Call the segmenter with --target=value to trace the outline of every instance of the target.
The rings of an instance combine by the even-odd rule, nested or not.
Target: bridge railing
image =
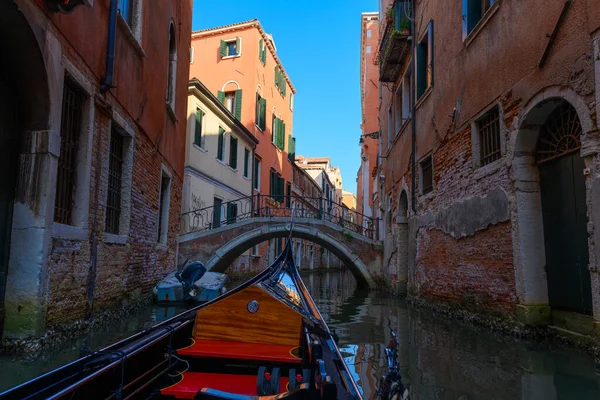
[[[257,194],[187,212],[182,214],[180,224],[180,231],[182,235],[210,230],[257,217],[269,217],[306,218],[328,221],[338,225],[349,231],[365,236],[373,240],[378,240],[379,236],[377,219],[367,216],[336,203],[331,199],[320,197],[304,197],[291,195],[277,196],[268,196]]]

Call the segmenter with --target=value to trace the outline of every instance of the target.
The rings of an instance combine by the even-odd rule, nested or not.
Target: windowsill
[[[271,143],[277,150],[277,151],[281,153],[282,151],[279,147],[272,142]]]
[[[85,240],[89,239],[89,232],[87,229],[80,227],[53,222],[52,237],[57,239],[74,240]]]
[[[141,40],[136,37],[131,28],[121,15],[118,13],[117,21],[119,26],[124,33],[127,38],[136,52],[137,52],[140,57],[147,58],[147,56],[141,44]]]
[[[222,60],[228,59],[232,59],[236,58],[241,57],[241,54],[239,54],[237,55],[229,56],[221,57]]]
[[[236,173],[238,172],[238,169],[236,168],[234,168],[227,164],[227,167],[232,171]]]
[[[228,165],[222,160],[218,158],[216,158],[216,161],[223,165],[224,166],[228,167]]]
[[[504,156],[502,156],[498,159],[482,167],[474,166],[476,169],[473,174],[473,178],[477,180],[484,178],[497,172],[504,166]]]
[[[193,144],[194,148],[195,148],[200,151],[206,153],[207,153],[207,150],[201,147],[196,144]]]
[[[169,115],[173,122],[177,122],[178,121],[175,114],[172,103],[166,103],[166,107],[168,115]]]
[[[431,94],[433,90],[433,85],[430,85],[423,94],[418,100],[415,105],[415,109],[419,108],[426,100]]]
[[[156,249],[159,250],[166,250],[167,248],[167,244],[162,242],[158,242],[156,245]]]
[[[432,189],[431,191],[426,194],[423,194],[421,191],[420,195],[422,200],[428,200],[434,197],[435,191],[435,189]]]
[[[244,179],[248,181],[250,181],[250,177],[247,176],[243,176]]]
[[[261,133],[265,131],[259,127],[259,126],[255,124],[256,127]]]
[[[478,35],[479,33],[492,17],[495,15],[499,8],[502,0],[497,0],[487,11],[473,29],[463,40],[465,47],[468,47]]]
[[[109,233],[105,233],[105,237],[104,242],[107,243],[124,245],[127,244],[128,237],[124,235],[113,234]]]

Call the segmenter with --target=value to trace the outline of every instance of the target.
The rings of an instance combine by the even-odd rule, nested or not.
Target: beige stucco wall
[[[221,198],[224,202],[252,195],[252,152],[253,144],[238,126],[232,122],[230,118],[215,106],[210,99],[205,97],[199,93],[191,93],[188,98],[187,114],[186,159],[183,204],[183,212],[205,207],[212,207],[215,196]],[[194,141],[197,108],[201,109],[205,114],[203,118],[203,132],[204,140],[203,147],[197,146]],[[236,170],[229,166],[230,144],[230,139],[232,135],[238,139],[237,160]],[[217,160],[218,134],[220,126],[225,130],[224,139],[224,154],[223,161]],[[248,176],[244,178],[244,148],[249,150]]]

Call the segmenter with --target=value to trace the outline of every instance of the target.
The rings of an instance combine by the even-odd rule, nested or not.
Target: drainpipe
[[[115,86],[113,86],[113,77],[115,54],[116,29],[117,17],[117,0],[110,0],[110,7],[109,22],[106,61],[106,67],[105,76],[100,85],[100,92],[103,94]]]
[[[411,121],[412,134],[411,147],[411,167],[412,171],[411,176],[411,207],[413,212],[416,212],[416,74],[417,70],[416,65],[416,1],[412,0],[411,9],[412,18],[411,21],[412,43],[412,67],[413,69],[411,83],[411,89],[412,101],[411,112],[412,116]]]

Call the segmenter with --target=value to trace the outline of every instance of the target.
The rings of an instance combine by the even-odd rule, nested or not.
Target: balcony
[[[400,74],[406,56],[410,54],[412,37],[411,34],[411,22],[408,17],[410,14],[410,1],[396,1],[386,13],[386,28],[380,44],[379,53],[380,82],[395,82]]]

